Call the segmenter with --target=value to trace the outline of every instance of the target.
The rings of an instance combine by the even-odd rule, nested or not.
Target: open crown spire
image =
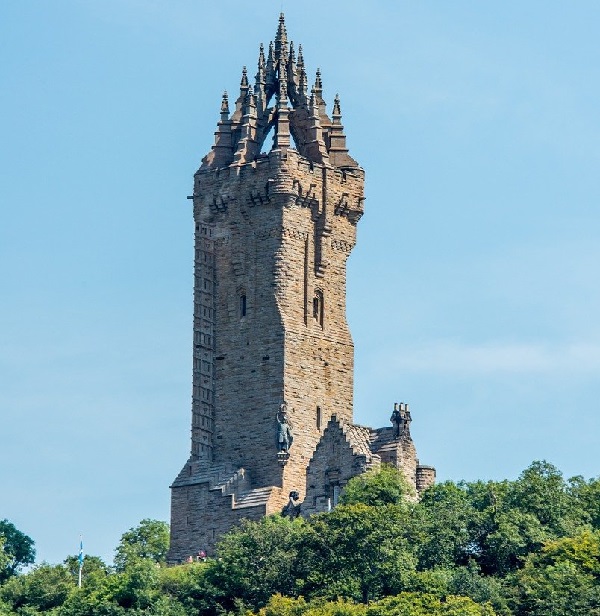
[[[235,103],[235,108],[229,117],[222,106],[214,147],[203,160],[203,168],[220,167],[251,162],[260,156],[268,134],[273,131],[273,149],[286,149],[292,147],[292,139],[299,153],[313,162],[330,164],[336,167],[358,167],[357,163],[348,153],[341,117],[339,97],[335,101],[332,118],[327,115],[320,69],[317,69],[313,91],[308,93],[308,80],[302,46],[298,46],[297,57],[293,42],[288,42],[284,14],[281,13],[274,42],[270,42],[266,59],[263,44],[260,45],[254,88],[249,85],[246,67],[243,68],[239,96]]]

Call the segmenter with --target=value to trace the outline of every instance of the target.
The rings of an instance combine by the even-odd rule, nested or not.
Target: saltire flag
[[[78,587],[81,587],[82,579],[82,570],[84,561],[83,544],[82,537],[80,540],[80,546],[78,558],[79,567],[78,578]]]
[[[80,568],[83,566],[84,558],[83,547],[83,543],[81,539],[80,544],[80,548],[78,558],[78,560]]]

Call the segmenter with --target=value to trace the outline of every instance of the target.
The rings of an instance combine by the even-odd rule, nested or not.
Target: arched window
[[[313,299],[313,317],[321,327],[323,327],[324,307],[324,299],[322,291],[316,289]]]

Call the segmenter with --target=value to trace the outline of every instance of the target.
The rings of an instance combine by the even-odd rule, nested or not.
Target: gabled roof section
[[[373,452],[371,451],[370,444],[371,430],[367,427],[354,424],[342,424],[342,429],[344,432],[347,440],[351,446],[354,453],[358,455],[363,455],[367,457],[371,457]]]
[[[330,164],[335,167],[358,167],[357,163],[348,153],[342,119],[339,95],[336,95],[331,118],[326,114],[326,104],[322,97],[323,89],[321,74],[317,68],[314,84],[309,93],[307,75],[302,47],[298,47],[297,57],[293,42],[288,42],[284,16],[281,12],[274,42],[270,43],[266,57],[264,46],[260,46],[257,70],[254,85],[250,86],[246,66],[242,71],[239,95],[235,103],[235,108],[230,116],[228,94],[224,93],[221,105],[221,116],[215,135],[215,145],[203,160],[201,168],[214,168],[248,163],[259,157],[269,133],[273,131],[272,150],[285,150],[292,147],[292,137],[298,153],[313,162]]]

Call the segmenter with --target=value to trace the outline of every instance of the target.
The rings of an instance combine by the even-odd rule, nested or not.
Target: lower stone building
[[[395,405],[393,416],[397,413],[398,418],[394,426],[375,429],[341,421],[334,416],[330,420],[307,468],[307,474],[305,498],[301,505],[302,516],[329,510],[336,505],[344,487],[351,478],[370,470],[375,470],[382,464],[389,464],[401,470],[410,486],[414,487],[416,495],[435,482],[435,468],[428,466],[420,465],[410,433],[410,412],[407,405]]]
[[[375,470],[382,464],[390,464],[401,470],[416,496],[435,482],[436,471],[433,467],[420,465],[410,431],[411,417],[408,404],[395,404],[391,419],[393,426],[375,429],[347,422],[331,415],[306,469],[306,486],[285,494],[282,488],[274,485],[254,487],[248,470],[225,465],[220,466],[199,461],[189,461],[172,485],[172,513],[170,562],[182,562],[202,549],[212,555],[219,537],[243,519],[258,520],[265,515],[278,514],[307,517],[312,514],[326,512],[336,506],[344,487],[351,478],[370,470]],[[282,507],[283,500],[288,503]]]

